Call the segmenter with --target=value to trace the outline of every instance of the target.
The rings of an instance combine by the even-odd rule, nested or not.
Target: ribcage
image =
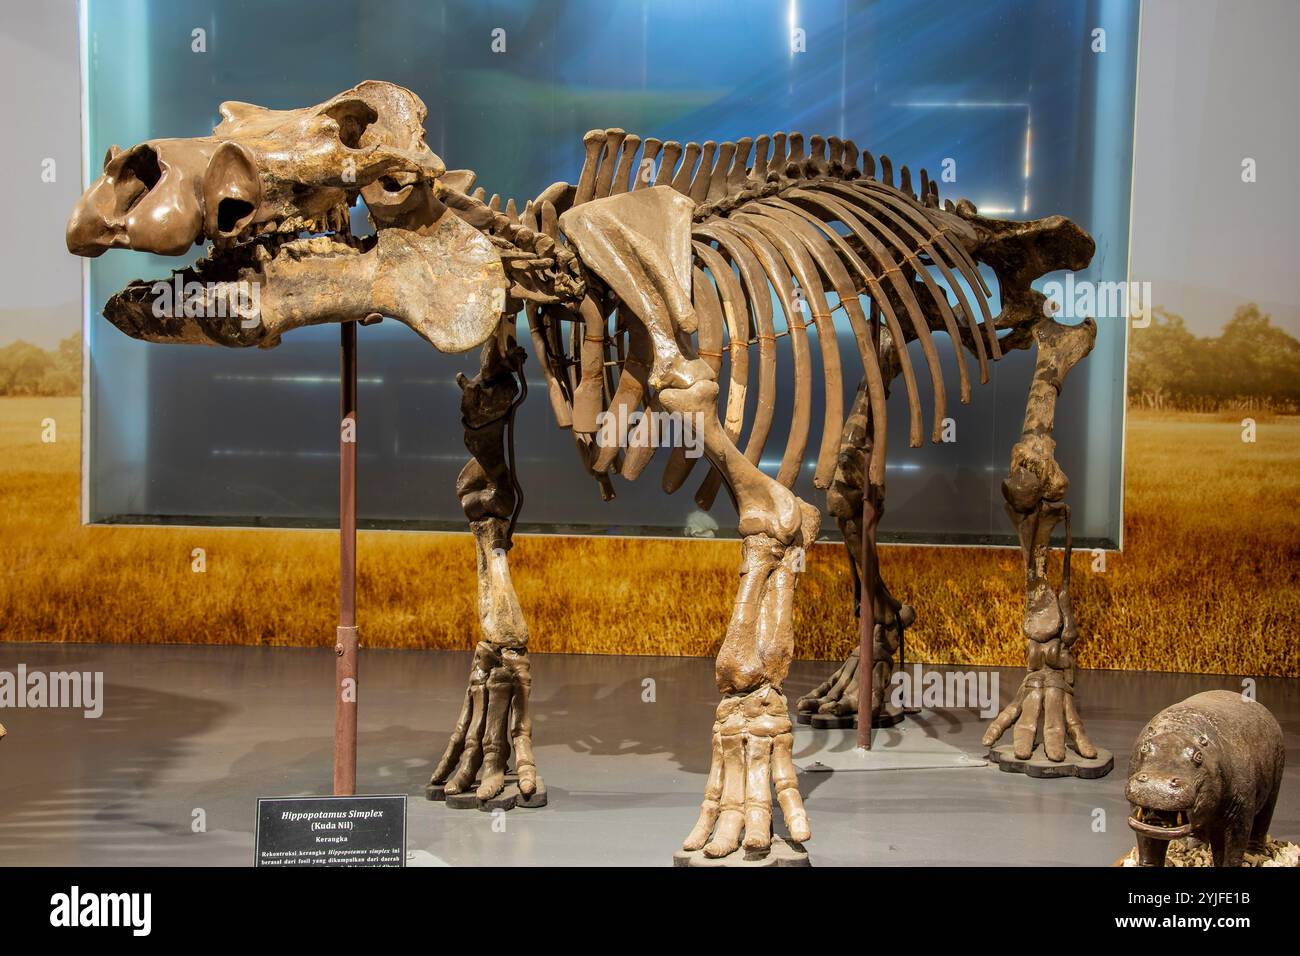
[[[921,170],[919,197],[904,166],[896,187],[888,157],[879,162],[849,141],[813,136],[806,154],[801,133],[719,144],[644,142],[617,129],[587,134],[587,158],[578,185],[551,189],[524,211],[523,220],[556,237],[554,200],[568,206],[651,185],[668,185],[697,201],[693,229],[692,297],[696,327],[678,330],[682,354],[705,361],[723,382],[720,421],[751,462],[760,462],[777,414],[779,348],[788,347],[794,379],[778,391],[793,397],[777,481],[793,487],[813,438],[813,363],[819,363],[824,392],[813,483],[825,489],[833,476],[845,416],[843,386],[846,374],[863,382],[873,412],[872,482],[883,483],[886,387],[897,373],[907,391],[911,445],[921,445],[925,429],[918,377],[905,343],[917,339],[930,382],[933,440],[939,440],[947,398],[933,332],[943,332],[955,344],[962,403],[971,397],[966,351],[976,358],[981,382],[987,380],[987,362],[1002,357],[989,304],[991,291],[970,253],[974,233],[952,202],[940,206],[936,184]],[[530,328],[558,424],[572,430],[588,468],[610,495],[609,473],[633,480],[645,469],[656,449],[635,436],[614,446],[594,440],[602,411],[622,421],[646,402],[651,347],[645,330],[613,296],[588,295],[577,309],[535,301],[526,305]],[[678,448],[670,454],[661,480],[670,493],[686,482],[696,462]],[[837,311],[846,317],[858,354],[845,362],[833,324]],[[712,467],[694,497],[703,509],[711,508],[722,479]]]

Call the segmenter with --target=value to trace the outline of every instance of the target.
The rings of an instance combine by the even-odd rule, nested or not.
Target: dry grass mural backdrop
[[[1080,645],[1082,666],[1300,676],[1300,417],[1256,410],[1256,441],[1243,443],[1241,410],[1186,412],[1166,397],[1163,408],[1131,411],[1127,437],[1125,552],[1107,554],[1104,572],[1095,571],[1090,553],[1075,555],[1076,604],[1086,636]],[[336,537],[330,532],[100,527],[79,524],[79,398],[0,397],[0,635],[5,641],[217,643],[326,646],[334,641]],[[537,652],[714,655],[730,610],[722,580],[736,573],[739,552],[735,541],[662,541],[521,537],[511,560]],[[882,568],[898,596],[917,605],[920,617],[907,642],[910,660],[1022,666],[1020,557],[1012,550],[884,546]],[[471,536],[391,532],[360,533],[360,600],[363,641],[369,646],[468,650],[476,635]],[[855,641],[849,587],[839,544],[813,548],[796,604],[797,656],[839,660]],[[57,442],[42,442],[42,421],[56,421]],[[206,572],[192,571],[192,549],[205,549]],[[648,591],[637,586],[647,575],[666,584]],[[628,614],[633,598],[651,602]],[[597,579],[605,590],[599,597],[588,586]]]

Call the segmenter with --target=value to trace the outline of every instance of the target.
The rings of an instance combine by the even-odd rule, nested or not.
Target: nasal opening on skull
[[[157,152],[149,145],[141,145],[132,149],[124,156],[116,181],[117,215],[125,215],[151,190],[156,186],[162,176],[162,169]]]

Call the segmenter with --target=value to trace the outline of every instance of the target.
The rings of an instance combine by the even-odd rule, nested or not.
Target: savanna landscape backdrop
[[[1179,317],[1157,309],[1150,326],[1130,331],[1124,551],[1103,556],[1076,552],[1072,572],[1083,638],[1077,649],[1082,667],[1300,676],[1300,341],[1249,303],[1225,319],[1218,335],[1196,336]],[[51,350],[15,341],[0,352],[0,641],[191,643],[326,646],[334,642],[337,538],[333,532],[82,526],[79,519],[80,341],[75,335]],[[736,541],[656,540],[521,536],[511,563],[536,652],[713,655],[721,644],[740,552]],[[918,608],[918,622],[908,635],[908,658],[938,663],[1023,665],[1023,594],[1019,552],[1003,549],[883,546],[882,569],[895,594]],[[363,640],[367,646],[467,650],[477,639],[473,542],[468,534],[360,532],[359,591]],[[835,661],[849,652],[857,636],[842,545],[824,544],[812,548],[796,601],[796,656]],[[190,556],[203,547],[206,570],[196,574]]]

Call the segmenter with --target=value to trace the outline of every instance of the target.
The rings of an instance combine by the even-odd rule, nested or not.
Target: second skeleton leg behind
[[[866,455],[871,439],[870,411],[865,386],[859,389],[842,433],[839,455],[832,483],[827,492],[827,509],[836,519],[843,537],[852,581],[855,619],[861,615],[861,558],[863,546],[863,500],[866,483]],[[872,716],[879,717],[888,698],[890,682],[906,629],[914,623],[916,614],[912,606],[900,603],[885,585],[876,559],[874,579],[873,651]],[[796,703],[799,713],[849,717],[857,714],[859,702],[859,650],[856,646],[846,661],[825,680]],[[884,507],[883,494],[877,493],[875,508],[877,521]]]

